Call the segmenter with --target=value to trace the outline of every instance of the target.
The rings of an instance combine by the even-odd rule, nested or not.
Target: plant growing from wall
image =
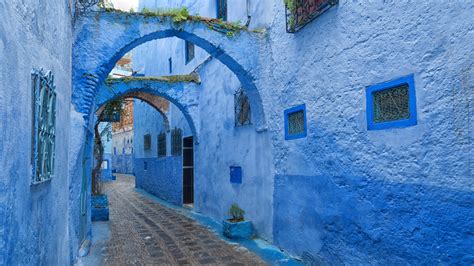
[[[174,23],[181,23],[185,21],[196,22],[201,22],[206,24],[212,30],[225,34],[229,37],[233,37],[239,32],[244,30],[248,30],[247,24],[243,26],[241,21],[235,22],[229,22],[219,19],[202,17],[198,15],[191,15],[186,7],[170,9],[162,9],[152,10],[148,8],[144,8],[139,12],[127,12],[103,5],[99,5],[103,11],[107,12],[122,13],[131,14],[139,16],[143,16],[147,18],[155,17],[166,18],[166,17],[171,18]],[[263,31],[261,30],[255,30],[252,32],[260,33]]]
[[[235,203],[233,204],[232,204],[229,210],[229,214],[231,217],[229,220],[229,221],[234,222],[240,222],[244,221],[244,217],[245,211],[238,206],[239,205]]]

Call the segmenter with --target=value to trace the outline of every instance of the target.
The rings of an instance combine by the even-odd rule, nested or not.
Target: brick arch
[[[78,60],[74,63],[73,72],[73,103],[78,111],[88,119],[92,111],[96,95],[104,81],[119,59],[136,47],[144,43],[154,40],[172,37],[180,38],[191,42],[200,47],[229,68],[239,80],[248,96],[253,110],[252,115],[258,130],[265,128],[265,118],[260,94],[254,82],[255,71],[258,64],[257,53],[262,39],[256,34],[244,31],[231,38],[221,32],[213,30],[204,22],[188,21],[177,24],[173,22],[171,18],[159,17],[147,17],[143,15],[101,11],[91,13],[81,18],[78,24],[76,38],[73,51],[73,57]]]
[[[149,105],[153,108],[160,114],[162,118],[164,123],[165,129],[168,133],[170,130],[170,123],[167,115],[166,114],[167,110],[164,109],[161,102],[165,99],[152,94],[151,94],[143,92],[133,92],[120,96],[126,99],[137,99],[147,103]],[[102,104],[104,105],[98,106],[97,105],[97,109],[96,114],[100,114],[105,106],[106,103]]]

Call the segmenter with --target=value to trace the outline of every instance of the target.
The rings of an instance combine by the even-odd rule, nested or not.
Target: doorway
[[[193,140],[193,136],[189,137],[183,138],[183,204],[193,208],[194,198],[194,161]]]

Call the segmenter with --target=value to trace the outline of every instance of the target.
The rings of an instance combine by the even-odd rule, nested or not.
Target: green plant
[[[234,204],[232,204],[229,210],[229,215],[231,216],[231,220],[230,218],[229,221],[234,222],[239,222],[244,221],[244,217],[245,211],[239,207],[235,202]]]

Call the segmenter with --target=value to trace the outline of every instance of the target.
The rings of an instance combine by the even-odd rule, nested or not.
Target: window
[[[168,59],[169,63],[169,73],[171,74],[173,71],[173,62],[171,57]]]
[[[109,168],[109,161],[107,160],[103,160],[102,162],[101,169],[106,170],[110,169]]]
[[[230,182],[236,184],[242,184],[242,168],[239,166],[230,166]]]
[[[166,133],[163,132],[158,135],[158,157],[165,157],[166,155]]]
[[[295,33],[306,25],[313,20],[338,3],[338,0],[293,0],[289,1],[285,1],[286,13],[286,27],[288,33]]]
[[[56,95],[54,81],[54,77],[51,72],[44,74],[42,70],[32,72],[32,93],[33,97],[32,102],[32,153],[31,160],[33,168],[32,185],[50,180],[54,176],[55,156],[55,145],[56,99]]]
[[[370,86],[366,90],[367,112],[367,120],[368,130],[377,130],[391,128],[412,126],[417,124],[416,102],[414,80],[414,75],[410,75],[398,79]]]
[[[248,98],[243,89],[244,88],[240,88],[234,95],[234,108],[235,126],[237,127],[251,124],[251,112],[250,103]]]
[[[195,48],[194,44],[188,41],[185,41],[185,58],[186,62],[185,63],[187,64],[194,59],[195,55]]]
[[[149,134],[145,134],[144,137],[144,150],[150,150],[151,148],[151,135]]]
[[[173,156],[180,156],[182,153],[182,130],[178,128],[174,128],[171,133],[172,153]]]
[[[284,114],[285,130],[285,139],[288,140],[302,138],[306,137],[307,133],[306,116],[306,109],[304,104],[285,110]]]
[[[148,166],[146,161],[145,163],[144,161],[144,170],[146,171],[148,167],[146,166]]]
[[[227,21],[227,0],[217,0],[216,4],[217,6],[217,19],[220,19],[224,21]]]
[[[117,153],[117,150],[115,146],[114,148],[114,155],[118,154]]]

